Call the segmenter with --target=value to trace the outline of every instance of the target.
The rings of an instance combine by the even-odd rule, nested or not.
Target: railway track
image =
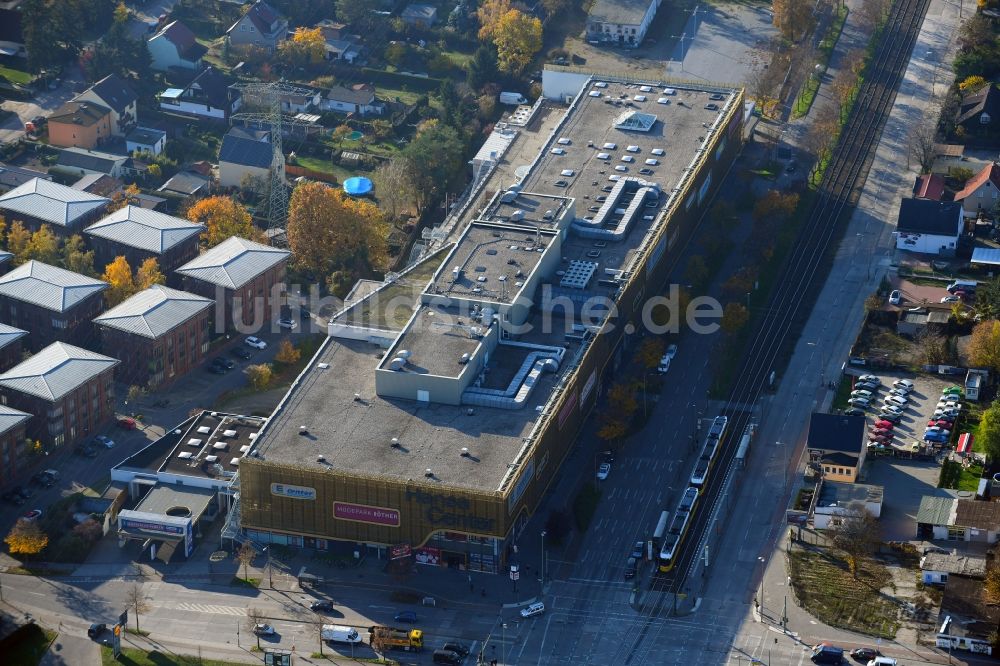
[[[834,149],[808,216],[780,273],[765,310],[770,314],[757,320],[728,399],[725,413],[730,419],[729,434],[724,442],[683,545],[680,559],[669,576],[654,577],[653,591],[680,592],[691,573],[708,537],[707,528],[719,513],[722,489],[728,482],[740,435],[753,417],[745,407],[756,404],[772,371],[776,371],[783,352],[809,314],[815,294],[822,285],[824,260],[832,242],[840,232],[847,215],[858,202],[881,135],[929,4],[929,0],[895,0],[854,106]],[[668,594],[646,595],[653,600],[639,610],[650,618],[624,636],[619,654],[621,663],[641,662],[643,641],[650,630],[654,619],[670,609],[664,609]]]

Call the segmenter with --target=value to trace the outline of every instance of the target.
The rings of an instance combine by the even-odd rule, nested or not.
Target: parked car
[[[932,434],[925,434],[923,439],[926,441],[943,444],[947,442],[949,438],[941,434]]]
[[[851,392],[851,397],[861,397],[866,399],[870,399],[873,395],[871,391],[866,390],[862,389],[858,389]]]
[[[893,432],[891,429],[877,428],[873,428],[870,432],[871,435],[880,436],[892,436]]]
[[[401,611],[394,616],[394,620],[397,622],[411,623],[416,623],[418,620],[416,613],[412,611]]]
[[[849,653],[853,659],[866,663],[878,656],[878,651],[873,648],[861,647],[863,648],[856,648]]]
[[[447,642],[442,647],[443,650],[448,650],[454,652],[462,657],[466,657],[469,653],[469,649],[464,645],[460,643],[454,642]]]
[[[928,421],[927,428],[934,427],[938,427],[944,429],[951,429],[953,425],[953,421],[946,419],[941,419],[933,420]]]
[[[858,381],[862,381],[876,384],[877,385],[881,385],[881,380],[878,376],[871,374],[865,374],[858,377]]]
[[[901,418],[901,413],[897,414],[894,414],[886,412],[879,413],[880,420],[889,422],[894,424],[899,422]]]
[[[893,290],[889,297],[889,303],[893,305],[900,305],[901,301],[901,292],[898,290]]]
[[[133,430],[137,429],[137,423],[134,418],[125,417],[118,419],[117,424],[118,427],[125,430]]]
[[[227,359],[221,356],[213,358],[212,364],[221,367],[226,370],[229,370],[235,368],[235,362],[229,359]]]
[[[609,475],[611,467],[610,463],[601,463],[598,468],[597,474],[596,475],[597,479],[603,481],[607,479]]]
[[[883,418],[886,418],[885,415],[888,414],[896,416],[900,416],[903,414],[904,410],[898,406],[890,404],[885,404],[880,408],[880,412],[883,416]]]
[[[271,636],[276,635],[276,631],[271,625],[267,624],[255,624],[253,628],[253,633],[259,636]]]
[[[893,387],[898,388],[902,388],[908,391],[912,391],[915,387],[914,383],[910,380],[906,379],[901,379],[893,382]]]
[[[896,405],[901,407],[905,407],[908,403],[908,399],[904,396],[894,395],[890,395],[885,397],[883,401],[886,404]]]
[[[207,371],[213,374],[222,375],[226,374],[227,370],[223,367],[213,363],[209,363],[206,367],[206,371]]]
[[[108,449],[114,448],[115,442],[111,439],[105,435],[99,435],[95,436],[95,443],[103,446]]]
[[[870,406],[870,402],[867,398],[861,397],[853,397],[848,400],[849,404],[855,407],[859,407],[866,408]]]
[[[635,578],[637,572],[638,564],[638,560],[633,557],[629,557],[627,561],[626,566],[624,572],[624,579],[629,580]]]
[[[678,350],[678,346],[675,344],[669,344],[664,355],[672,360],[673,360]]]
[[[328,600],[320,600],[310,603],[310,609],[314,611],[324,611],[328,612],[333,610],[333,605],[332,601]]]
[[[520,615],[525,618],[536,616],[544,613],[545,607],[543,602],[535,602],[520,610]]]
[[[297,323],[293,320],[289,318],[282,318],[278,320],[279,327],[289,330],[295,329],[297,327]]]
[[[646,541],[636,541],[632,549],[630,556],[635,558],[638,560],[642,560],[644,556],[646,549]]]
[[[21,518],[21,520],[30,521],[28,522],[34,521],[38,519],[43,515],[43,511],[40,509],[33,509],[24,514]]]
[[[891,435],[887,436],[883,435],[869,435],[869,443],[875,442],[887,445],[890,444],[893,438]]]
[[[105,633],[107,629],[106,625],[102,623],[95,623],[90,625],[87,632],[88,637],[92,639],[97,639]]]
[[[909,392],[903,389],[898,388],[894,388],[889,390],[888,395],[895,395],[900,396],[905,398],[908,396]]]
[[[266,349],[267,343],[254,336],[248,336],[244,341],[245,345],[258,349]]]
[[[888,429],[890,430],[893,429],[894,425],[891,421],[885,419],[875,420],[874,427]]]
[[[951,295],[940,298],[940,303],[956,303],[961,301],[961,297],[957,295]]]
[[[232,355],[244,360],[248,360],[252,358],[252,353],[248,350],[242,347],[234,347],[231,351]]]
[[[867,381],[859,381],[854,384],[853,390],[866,390],[874,392],[877,392],[880,387],[880,385]]]
[[[865,411],[859,408],[854,407],[843,410],[843,414],[848,415],[862,416],[865,415]]]
[[[937,426],[933,426],[925,429],[925,434],[939,434],[945,436],[950,436],[951,431]]]

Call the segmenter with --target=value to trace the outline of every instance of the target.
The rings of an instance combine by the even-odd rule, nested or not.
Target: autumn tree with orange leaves
[[[253,225],[251,216],[246,207],[228,197],[214,196],[200,200],[190,207],[187,212],[187,217],[190,221],[206,225],[206,231],[202,233],[201,239],[203,244],[210,248],[234,236],[262,242],[264,235]]]
[[[384,269],[388,259],[388,228],[379,209],[367,200],[349,197],[340,191],[319,183],[305,183],[296,187],[290,200],[287,228],[288,242],[296,263],[300,269],[328,278],[334,288],[353,283],[360,276]]]

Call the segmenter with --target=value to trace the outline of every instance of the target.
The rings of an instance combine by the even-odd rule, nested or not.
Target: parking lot
[[[962,385],[963,376],[941,376],[894,373],[873,373],[881,380],[881,388],[872,396],[872,406],[865,410],[869,433],[875,422],[879,420],[879,409],[896,380],[907,379],[913,383],[913,389],[907,394],[907,402],[892,430],[892,451],[869,449],[861,482],[883,486],[885,493],[885,501],[881,516],[882,540],[912,540],[916,538],[916,516],[921,499],[924,495],[953,496],[957,491],[937,488],[942,462],[962,431],[962,420],[955,420],[955,428],[959,433],[951,433],[947,442],[921,449],[925,455],[916,455],[907,448],[913,444],[923,445],[924,431],[936,409],[943,390],[949,387]],[[867,373],[855,371],[854,379]],[[963,414],[968,404],[962,400]]]

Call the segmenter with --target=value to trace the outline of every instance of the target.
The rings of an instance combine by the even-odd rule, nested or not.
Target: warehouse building
[[[356,300],[331,320],[328,338],[261,430],[252,454],[241,461],[239,498],[229,519],[248,539],[324,550],[339,540],[389,558],[413,556],[417,563],[499,573],[520,539],[539,538],[521,532],[574,443],[588,414],[642,323],[645,302],[662,292],[674,249],[690,233],[741,147],[744,93],[735,89],[682,87],[598,79],[575,73],[546,71],[543,79],[546,113],[554,114],[544,134],[524,128],[522,140],[539,144],[533,163],[520,170],[516,186],[494,172],[483,178],[450,239],[418,264]]]

